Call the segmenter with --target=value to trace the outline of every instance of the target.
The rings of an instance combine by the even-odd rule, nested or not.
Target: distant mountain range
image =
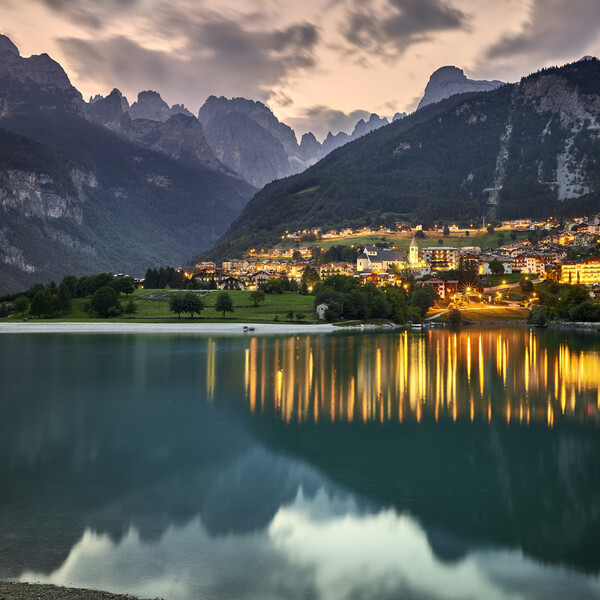
[[[173,108],[166,122],[130,118],[118,93],[87,105],[68,79],[63,69],[46,55],[23,58],[9,39],[0,35],[0,293],[24,288],[38,281],[58,280],[67,273],[79,274],[108,270],[139,275],[150,265],[179,264],[197,247],[209,248],[253,195],[256,189],[221,165],[205,142],[199,121]],[[142,95],[135,109],[142,115],[146,107],[157,109],[156,97]]]
[[[504,85],[492,91],[454,95],[437,103],[427,104],[411,115],[370,133],[334,151],[303,173],[271,183],[258,192],[207,257],[218,258],[238,256],[248,249],[276,242],[286,230],[295,231],[314,227],[331,228],[384,224],[406,219],[420,220],[423,224],[495,217],[501,218],[540,217],[581,214],[600,211],[600,60],[589,58],[560,68],[545,69],[514,84]]]

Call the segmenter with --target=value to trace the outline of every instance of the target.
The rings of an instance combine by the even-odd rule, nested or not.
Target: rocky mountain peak
[[[240,97],[230,99],[223,97],[210,96],[200,109],[198,117],[204,127],[220,113],[226,114],[236,112],[244,115],[259,125],[280,142],[288,156],[299,156],[299,148],[294,130],[287,125],[279,121],[270,109],[264,103]]]
[[[164,122],[171,116],[171,111],[168,105],[156,91],[149,90],[140,92],[138,95],[137,101],[132,104],[128,112],[132,119],[145,119]]]
[[[500,81],[472,80],[467,78],[463,70],[454,66],[445,66],[438,69],[432,74],[426,87],[424,95],[419,104],[417,110],[425,106],[442,100],[456,94],[470,92],[490,91],[504,84]]]
[[[20,53],[17,47],[10,39],[10,38],[4,35],[0,34],[0,55],[7,53],[13,54],[20,57]]]
[[[59,107],[82,115],[85,104],[81,95],[71,84],[68,77],[62,67],[47,54],[35,55],[28,58],[21,57],[18,49],[12,41],[6,36],[0,34],[0,75],[7,83],[0,91],[0,102],[3,114],[7,114],[22,106]]]
[[[389,124],[388,120],[384,117],[380,117],[376,114],[372,113],[367,121],[360,119],[357,123],[351,137],[354,139],[358,137],[362,136],[372,131],[388,124]]]

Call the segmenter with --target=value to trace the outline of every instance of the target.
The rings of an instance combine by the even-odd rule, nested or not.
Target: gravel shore
[[[129,595],[119,595],[101,591],[77,588],[70,588],[44,584],[34,584],[0,581],[0,600],[137,600],[136,597]]]
[[[41,322],[30,321],[22,322],[0,323],[0,333],[171,333],[227,335],[300,334],[329,333],[340,329],[330,324],[293,324],[221,323],[160,323],[82,322]]]

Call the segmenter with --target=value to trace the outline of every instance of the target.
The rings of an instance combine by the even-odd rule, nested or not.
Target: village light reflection
[[[347,335],[340,338],[311,336],[293,337],[266,345],[256,337],[248,339],[245,351],[245,396],[250,412],[275,412],[285,423],[326,420],[332,422],[402,421],[411,418],[419,422],[425,418],[460,420],[500,420],[507,424],[527,425],[531,422],[543,422],[552,427],[557,419],[566,418],[584,420],[600,418],[600,352],[591,348],[573,349],[565,342],[549,343],[534,332],[514,328],[500,333],[496,330],[468,330],[457,332],[434,330],[419,335],[405,332],[383,335]]]

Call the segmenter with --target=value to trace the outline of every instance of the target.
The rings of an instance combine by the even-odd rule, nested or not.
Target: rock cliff
[[[453,95],[468,92],[490,91],[503,85],[503,82],[499,81],[472,80],[467,78],[462,70],[454,66],[446,66],[438,69],[432,74],[426,87],[424,95],[416,109],[418,110],[430,104],[438,102]]]

